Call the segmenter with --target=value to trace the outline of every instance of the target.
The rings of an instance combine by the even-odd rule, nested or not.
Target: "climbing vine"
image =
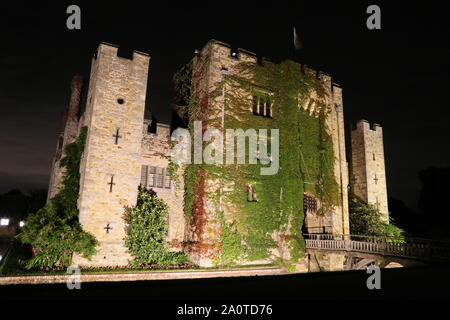
[[[236,164],[213,165],[187,165],[184,176],[185,184],[184,211],[200,237],[205,223],[204,196],[216,204],[216,215],[220,223],[221,230],[220,257],[216,260],[225,265],[242,259],[251,260],[266,259],[272,250],[277,248],[278,244],[274,239],[276,235],[288,244],[291,260],[296,261],[302,256],[304,245],[302,236],[303,212],[303,193],[307,192],[315,196],[320,202],[319,215],[325,214],[338,204],[339,190],[334,174],[334,159],[332,138],[327,131],[326,122],[329,112],[326,101],[327,93],[322,84],[315,76],[303,73],[300,69],[300,65],[292,61],[284,61],[279,64],[267,63],[262,66],[257,64],[241,62],[236,71],[229,75],[211,92],[199,92],[199,80],[190,68],[182,69],[175,77],[179,90],[188,108],[188,127],[191,133],[193,120],[202,120],[203,128],[221,128],[221,118],[217,110],[209,110],[208,106],[221,95],[223,85],[225,89],[225,129],[279,129],[280,153],[280,164],[278,172],[273,175],[261,175],[261,168],[270,165],[264,164]],[[269,95],[273,105],[272,117],[257,116],[252,113],[252,96],[261,92]],[[205,180],[214,180],[221,186],[215,192],[206,192]],[[257,197],[256,201],[248,201],[249,186],[255,190]],[[220,210],[220,202],[226,206],[226,210]],[[198,67],[194,69],[202,75]]]
[[[95,249],[97,242],[93,235],[87,232],[83,231],[81,225],[78,220],[78,212],[77,203],[79,192],[80,171],[79,170],[81,157],[83,153],[87,131],[87,127],[83,127],[78,138],[73,142],[67,145],[64,150],[65,156],[61,159],[60,164],[64,171],[61,185],[57,193],[46,206],[34,213],[29,215],[21,232],[17,237],[23,244],[29,244],[33,247],[36,254],[27,264],[28,269],[36,267],[64,267],[70,265],[73,253],[78,253],[89,259],[95,253]]]

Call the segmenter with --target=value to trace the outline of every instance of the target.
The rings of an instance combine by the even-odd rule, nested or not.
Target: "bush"
[[[87,132],[87,127],[83,127],[78,138],[73,143],[69,144],[65,148],[65,157],[61,159],[60,166],[65,169],[63,175],[62,182],[59,191],[49,203],[36,212],[29,215],[25,222],[25,226],[17,237],[23,244],[29,244],[33,247],[36,254],[27,264],[28,269],[36,267],[44,267],[51,268],[56,266],[60,266],[64,267],[70,265],[72,259],[73,253],[77,253],[89,259],[95,252],[95,247],[97,242],[93,235],[82,230],[81,225],[78,220],[78,212],[77,203],[79,192],[79,185],[80,175],[79,170],[81,157],[84,150],[84,145]]]
[[[382,214],[374,205],[365,203],[365,202],[355,196],[349,196],[349,212],[351,233],[357,235],[384,237],[389,241],[398,242],[404,242],[404,231],[393,224],[394,220],[390,219],[390,224],[382,220]]]
[[[167,204],[162,200],[157,197],[156,192],[147,189],[139,185],[137,205],[131,208],[126,208],[125,215],[125,220],[127,223],[127,234],[125,242],[129,252],[134,258],[131,262],[131,266],[140,266],[152,264],[163,265],[170,265],[188,262],[187,256],[183,253],[179,252],[169,252],[166,241],[168,208]]]

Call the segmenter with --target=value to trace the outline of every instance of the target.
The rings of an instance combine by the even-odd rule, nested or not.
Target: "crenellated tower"
[[[118,47],[109,44],[101,43],[92,61],[89,90],[87,97],[86,109],[80,126],[88,126],[88,131],[84,153],[80,166],[80,193],[78,203],[80,221],[84,229],[94,235],[99,242],[96,253],[90,261],[79,257],[73,257],[76,264],[98,266],[127,265],[130,258],[124,245],[125,231],[125,223],[123,219],[124,207],[136,205],[141,166],[141,149],[147,81],[150,57],[144,53],[134,51],[131,59],[118,56]]]
[[[348,185],[356,196],[378,206],[388,221],[388,212],[382,128],[376,124],[371,128],[367,121],[360,120],[350,136],[351,152],[346,152],[342,88],[332,81],[331,76],[294,61],[276,63],[243,49],[233,47],[220,41],[210,40],[182,70],[177,80],[187,92],[174,99],[175,120],[172,127],[158,122],[154,117],[144,119],[150,55],[136,51],[125,58],[114,44],[100,43],[92,61],[87,93],[80,75],[72,79],[70,104],[65,113],[59,135],[57,150],[53,165],[49,190],[49,199],[56,193],[62,174],[59,164],[65,146],[76,138],[83,126],[88,128],[85,146],[80,165],[79,219],[84,230],[93,234],[99,243],[96,254],[89,260],[75,255],[72,263],[84,266],[126,266],[132,258],[125,247],[126,225],[124,219],[124,208],[136,205],[138,185],[153,189],[169,206],[167,241],[169,251],[185,251],[193,263],[206,268],[233,260],[237,264],[262,264],[281,259],[295,263],[299,270],[312,263],[323,264],[330,270],[343,270],[344,254],[322,254],[297,258],[303,233],[326,233],[340,239],[349,233]],[[213,144],[218,149],[226,147],[218,137],[211,142],[204,136],[214,131],[224,133],[228,129],[236,129],[234,135],[224,139],[234,142],[238,129],[279,130],[284,153],[279,154],[278,147],[270,148],[269,163],[261,168],[276,167],[272,180],[238,163],[219,163],[213,171],[204,158],[206,148]],[[193,164],[208,164],[199,166],[187,164],[174,167],[170,160],[172,144],[168,143],[173,128],[188,127],[203,148],[193,145]],[[298,79],[288,90],[277,85],[285,80]],[[259,150],[253,158],[247,158],[259,160]],[[351,162],[349,175],[347,159]],[[276,133],[272,141],[278,142]],[[251,248],[253,255],[246,255]],[[292,118],[296,121],[283,121]]]
[[[375,124],[371,127],[368,121],[364,120],[357,121],[356,129],[352,130],[351,135],[351,167],[350,183],[353,194],[368,203],[373,204],[383,213],[385,221],[389,221],[386,180],[383,141],[383,133],[381,125]]]

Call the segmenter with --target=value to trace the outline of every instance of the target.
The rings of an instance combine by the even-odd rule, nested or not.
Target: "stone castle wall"
[[[153,189],[169,206],[167,241],[171,250],[180,251],[183,243],[197,242],[196,236],[184,216],[183,207],[184,186],[183,181],[183,166],[175,173],[178,179],[171,181],[170,187],[150,185],[148,181],[151,177],[150,167],[163,168],[165,174],[169,167],[170,148],[168,142],[170,130],[167,125],[157,124],[155,133],[148,130],[152,120],[144,120],[145,97],[150,57],[135,51],[131,60],[117,56],[117,47],[102,43],[92,62],[86,110],[79,120],[71,109],[62,134],[63,146],[73,141],[82,126],[88,126],[86,146],[81,163],[80,195],[78,205],[80,213],[80,221],[86,231],[91,232],[99,242],[98,251],[91,261],[75,256],[74,263],[89,266],[119,266],[128,264],[131,257],[124,246],[125,228],[123,217],[125,206],[135,206],[137,197],[137,187],[142,181],[144,173],[146,186]],[[333,140],[335,163],[334,168],[341,195],[340,204],[330,213],[322,217],[315,215],[306,215],[307,232],[326,232],[338,235],[350,233],[348,212],[347,189],[349,178],[345,146],[342,89],[331,81],[331,77],[305,67],[306,72],[310,72],[320,79],[326,91],[326,105],[330,112],[326,122],[326,128]],[[195,96],[208,105],[208,117],[216,120],[222,118],[222,111],[229,115],[233,112],[232,108],[222,108],[223,98],[212,93],[225,82],[224,91],[231,90],[226,81],[226,77],[239,72],[238,66],[241,62],[258,63],[257,55],[242,49],[232,50],[229,45],[213,40],[205,45],[192,61],[193,73],[197,73],[197,79],[193,86]],[[377,202],[387,214],[387,199],[381,126],[372,131],[367,123],[359,123],[357,130],[352,132],[352,170],[358,182],[354,187],[360,197],[371,203]],[[206,224],[201,240],[211,248],[210,252],[189,252],[191,261],[202,266],[213,266],[214,246],[220,242],[220,224],[215,212],[216,205],[206,195],[203,200]],[[49,188],[54,195],[61,176],[58,164],[62,154],[57,152]],[[215,192],[220,188],[216,180],[206,177],[206,192]],[[273,255],[287,258],[288,251],[281,242],[278,249],[273,251]],[[224,204],[224,214],[227,222],[236,209],[231,204]],[[339,258],[327,262],[333,270],[342,268],[343,259]],[[378,182],[374,185],[367,178],[372,175],[377,176]],[[73,87],[71,102],[78,93]],[[368,163],[369,155],[374,155],[375,161]],[[251,92],[249,96],[249,112],[251,112]],[[282,234],[275,234],[274,238],[283,238]],[[312,105],[310,112],[317,112]]]
[[[223,111],[228,116],[233,112],[232,108],[228,107],[222,96],[212,94],[223,85],[225,93],[230,89],[226,81],[226,77],[240,73],[239,65],[243,62],[254,64],[258,64],[258,59],[255,54],[239,48],[233,51],[229,45],[212,40],[200,51],[193,61],[193,73],[200,77],[202,81],[196,86],[197,97],[200,102],[204,97],[208,97],[208,114],[211,119],[220,119]],[[341,204],[325,217],[309,216],[307,221],[312,230],[319,230],[341,235],[349,233],[349,225],[347,195],[348,177],[347,162],[345,152],[345,143],[342,96],[342,89],[331,83],[331,77],[324,74],[318,74],[328,94],[326,104],[331,111],[326,123],[328,132],[333,140],[335,159],[335,175],[341,191]],[[203,201],[205,204],[208,226],[204,229],[212,231],[204,236],[210,244],[220,241],[220,234],[217,230],[218,223],[214,213],[214,205],[206,197]],[[190,255],[198,263],[212,266],[212,258],[206,258],[212,251],[202,256]],[[212,193],[216,192],[219,184],[210,178],[207,183],[207,192]],[[202,59],[210,61],[207,69],[203,69]],[[248,93],[249,99],[249,112],[251,112],[251,93]],[[224,210],[225,220],[232,213]],[[281,250],[284,244],[280,243],[281,257],[287,253]],[[309,72],[317,73],[309,68]],[[224,110],[221,105],[225,103]]]
[[[60,166],[60,161],[63,156],[64,158],[64,147],[74,141],[78,134],[79,130],[79,125],[78,114],[83,83],[81,76],[77,75],[73,77],[71,84],[71,93],[69,106],[65,111],[61,122],[60,131],[58,135],[56,150],[54,158],[53,158],[49,185],[47,197],[47,202],[56,195],[57,191],[62,179],[63,170]]]
[[[132,60],[117,56],[117,47],[102,43],[99,47],[91,69],[91,79],[86,110],[83,120],[88,129],[85,149],[81,163],[80,195],[78,205],[80,213],[79,218],[84,229],[94,235],[99,242],[96,253],[91,261],[74,256],[74,263],[82,265],[105,266],[118,266],[127,265],[131,258],[124,245],[125,231],[125,223],[123,219],[124,207],[136,204],[141,165],[141,150],[142,132],[148,71],[150,58],[148,55],[134,51]]]
[[[368,203],[376,205],[384,215],[384,219],[388,222],[388,212],[387,193],[384,156],[383,143],[383,135],[381,126],[374,124],[372,129],[366,120],[360,120],[357,124],[356,129],[351,131],[351,152],[352,156],[351,169],[351,179],[352,189],[355,195]]]
[[[169,167],[170,148],[168,142],[170,138],[170,130],[169,126],[158,123],[156,127],[156,133],[148,133],[147,127],[151,125],[151,121],[146,120],[144,124],[144,131],[142,143],[142,153],[141,162],[142,166],[146,166],[144,173],[147,172],[146,182],[146,186],[153,189],[157,193],[158,197],[164,200],[169,205],[168,228],[167,240],[172,251],[181,251],[185,233],[185,223],[183,207],[184,186],[183,171],[181,167],[175,172],[173,177],[167,176],[167,171]],[[164,179],[162,188],[149,182],[153,177],[149,170],[151,167],[155,167],[164,169]],[[169,179],[171,185],[168,185],[166,179]]]

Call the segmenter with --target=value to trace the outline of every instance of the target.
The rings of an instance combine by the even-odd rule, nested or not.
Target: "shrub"
[[[349,196],[349,212],[351,233],[357,235],[384,237],[389,241],[400,242],[404,242],[404,231],[393,224],[394,220],[390,219],[390,224],[382,220],[382,213],[373,205],[365,202],[355,196]]]
[[[49,203],[35,213],[31,213],[25,221],[25,225],[20,233],[17,237],[23,244],[29,244],[33,247],[36,254],[27,264],[26,268],[43,267],[68,266],[71,262],[73,253],[77,253],[89,259],[95,252],[95,247],[97,242],[93,235],[82,230],[81,225],[78,220],[78,212],[77,203],[79,192],[79,185],[80,175],[79,170],[81,157],[84,150],[84,146],[87,132],[87,127],[83,127],[78,138],[73,142],[69,144],[65,147],[65,155],[60,162],[60,166],[65,169],[63,175],[61,186],[57,194],[53,197]]]
[[[126,208],[125,215],[125,219],[127,223],[127,234],[125,243],[130,253],[134,258],[130,265],[135,266],[139,266],[152,264],[165,265],[170,265],[188,262],[187,256],[183,253],[177,252],[169,252],[166,241],[168,206],[163,200],[158,198],[155,191],[139,186],[137,205],[131,208]]]

